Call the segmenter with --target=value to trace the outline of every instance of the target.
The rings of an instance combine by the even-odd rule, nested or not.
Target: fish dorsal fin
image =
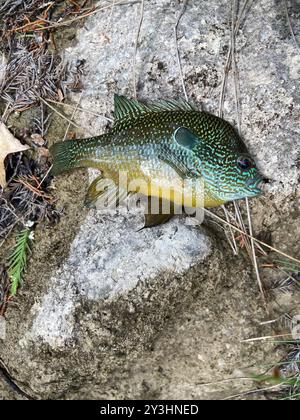
[[[150,103],[146,105],[136,100],[126,98],[126,97],[115,94],[114,97],[115,116],[116,122],[126,118],[135,117],[142,114],[157,112],[170,111],[193,111],[197,110],[195,106],[186,101],[182,99],[178,100],[163,100]]]
[[[180,100],[160,100],[156,102],[153,102],[148,105],[148,107],[152,112],[171,111],[197,111],[197,108],[192,104],[183,99],[178,99]]]
[[[116,121],[119,121],[125,118],[132,117],[142,113],[149,112],[148,108],[147,107],[136,100],[126,98],[125,96],[120,96],[116,94],[114,96],[114,113]]]

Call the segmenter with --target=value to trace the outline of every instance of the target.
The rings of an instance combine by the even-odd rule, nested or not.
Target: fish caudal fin
[[[68,140],[70,141],[60,142],[55,144],[50,148],[50,152],[53,158],[52,174],[56,176],[64,172],[69,171],[77,167],[81,166],[79,161],[78,156],[80,152],[80,147],[79,140]]]

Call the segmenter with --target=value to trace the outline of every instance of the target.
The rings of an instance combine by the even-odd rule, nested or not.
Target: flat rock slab
[[[118,214],[104,215],[99,212],[92,212],[87,216],[71,246],[69,257],[51,278],[49,291],[38,304],[32,307],[34,322],[26,338],[34,339],[41,338],[53,348],[62,347],[67,339],[71,339],[76,325],[74,311],[81,296],[95,302],[115,297],[132,289],[140,282],[150,281],[165,272],[170,273],[175,276],[184,273],[197,263],[204,259],[210,254],[211,246],[210,242],[206,235],[193,226],[188,226],[181,220],[177,219],[172,221],[165,226],[149,229],[137,230],[138,221],[143,222],[143,215],[138,213],[122,214],[121,209]]]

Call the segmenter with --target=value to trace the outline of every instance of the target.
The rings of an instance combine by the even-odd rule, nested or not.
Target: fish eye
[[[250,158],[246,157],[239,157],[237,160],[238,167],[244,171],[251,169],[254,166],[252,160]]]

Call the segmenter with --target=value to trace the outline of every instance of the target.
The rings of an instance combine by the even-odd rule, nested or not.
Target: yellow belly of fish
[[[156,164],[155,169],[147,161],[138,164],[134,165],[125,165],[118,171],[113,171],[109,170],[110,174],[107,174],[119,187],[127,189],[128,192],[136,192],[149,197],[154,197],[172,202],[176,205],[190,208],[217,207],[225,202],[213,196],[205,185],[201,178],[183,180],[173,168],[162,162],[159,167]]]

